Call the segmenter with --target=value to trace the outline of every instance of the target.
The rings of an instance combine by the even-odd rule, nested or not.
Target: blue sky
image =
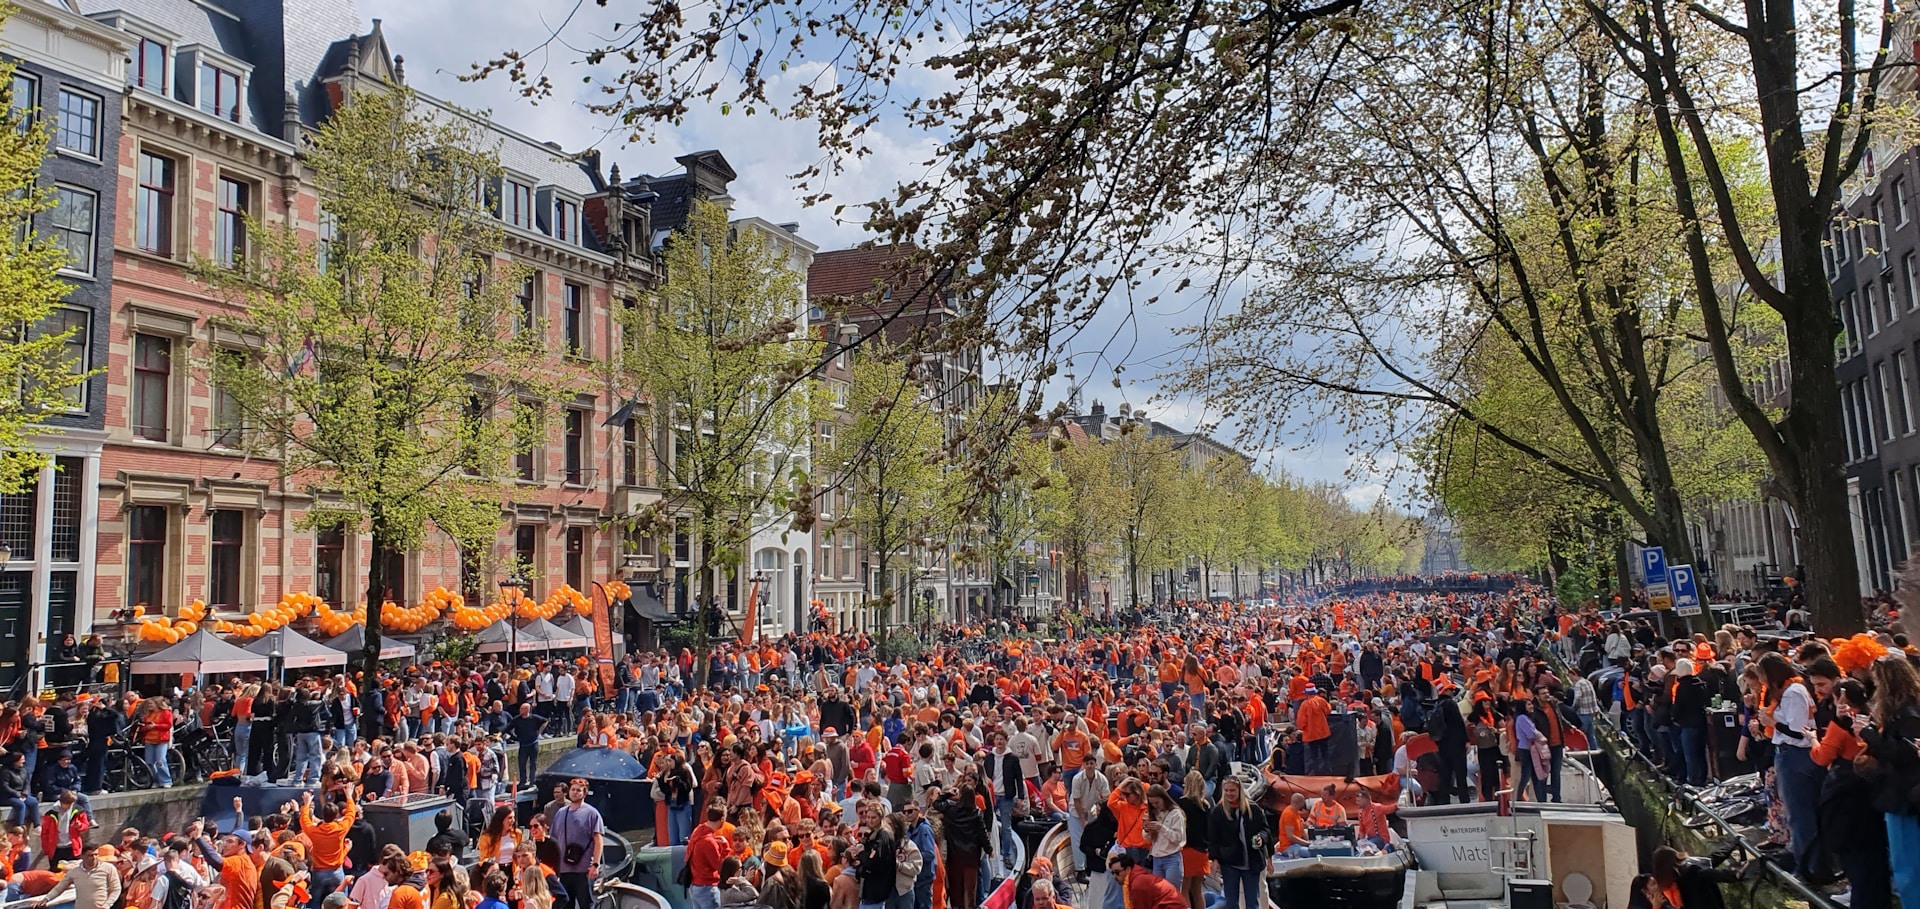
[[[471,108],[489,110],[498,123],[540,140],[558,142],[569,152],[596,146],[627,175],[673,173],[675,156],[712,147],[723,152],[740,176],[732,190],[738,214],[801,223],[801,234],[827,250],[853,245],[867,238],[858,221],[834,215],[835,204],[846,203],[845,215],[855,214],[859,202],[882,195],[901,180],[916,175],[930,155],[933,139],[898,122],[884,122],[872,136],[875,154],[852,162],[826,184],[836,200],[809,208],[802,206],[790,175],[821,159],[812,125],[722,112],[717,107],[695,110],[681,126],[659,129],[649,142],[629,144],[607,119],[584,108],[600,94],[581,80],[589,72],[580,60],[593,35],[606,33],[619,12],[565,0],[534,0],[514,4],[455,2],[451,0],[357,0],[361,16],[381,19],[391,50],[405,58],[407,81],[417,89]],[[1202,400],[1166,393],[1160,375],[1176,367],[1183,352],[1173,330],[1205,318],[1206,305],[1190,296],[1129,312],[1110,305],[1082,334],[1066,343],[1085,406],[1101,400],[1111,412],[1123,403],[1146,408],[1158,420],[1186,429],[1220,421]],[[1292,446],[1253,453],[1262,466],[1341,485],[1356,504],[1370,503],[1388,485],[1404,491],[1406,479],[1388,479],[1381,467],[1351,456],[1337,426],[1302,426],[1292,433]],[[555,85],[556,95],[536,105],[520,97],[503,78],[468,84],[455,78],[507,48],[529,48],[564,21],[567,45],[556,43],[529,64],[545,67]],[[906,78],[910,89],[936,88],[937,76],[918,69]],[[810,64],[781,74],[787,80],[832,77]],[[1230,441],[1236,428],[1229,422],[1213,432]],[[1064,397],[1068,382],[1056,378],[1053,396]]]

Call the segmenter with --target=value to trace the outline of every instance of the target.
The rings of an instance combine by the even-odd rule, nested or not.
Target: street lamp
[[[277,684],[284,684],[284,655],[282,647],[284,636],[283,628],[276,628],[271,632],[272,636],[273,646],[269,654],[270,668],[273,672]]]
[[[514,621],[517,617],[517,610],[524,597],[524,591],[528,584],[527,580],[516,573],[499,582],[503,603],[509,606],[510,647],[507,662],[510,668],[517,659],[517,625]]]

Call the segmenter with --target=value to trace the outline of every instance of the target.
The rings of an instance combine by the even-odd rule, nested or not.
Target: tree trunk
[[[700,535],[701,556],[698,564],[701,575],[694,613],[696,626],[695,635],[695,664],[693,674],[694,687],[704,688],[708,681],[711,646],[710,624],[715,595],[712,557],[715,523],[714,513],[710,507],[702,509]]]
[[[366,594],[368,609],[364,635],[364,645],[358,659],[362,680],[360,687],[361,696],[382,696],[379,680],[382,645],[384,590],[387,584],[386,567],[392,549],[391,536],[379,506],[372,508],[372,561],[369,567]],[[360,735],[370,741],[383,735],[374,712],[362,706]]]

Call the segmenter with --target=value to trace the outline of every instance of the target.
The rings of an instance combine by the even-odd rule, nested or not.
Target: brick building
[[[40,182],[51,194],[52,208],[36,217],[33,229],[40,238],[66,246],[72,263],[62,273],[71,285],[63,306],[34,332],[73,332],[66,348],[75,373],[87,373],[106,363],[110,297],[115,265],[112,244],[117,199],[114,160],[119,144],[127,40],[122,33],[89,19],[64,3],[28,0],[0,28],[0,52],[15,64],[11,102],[46,125],[52,141]],[[97,493],[106,431],[107,379],[97,374],[71,391],[71,410],[46,417],[47,433],[27,439],[32,448],[52,458],[26,491],[0,497],[0,538],[11,558],[0,570],[0,686],[11,685],[29,660],[44,660],[48,641],[91,627],[90,592],[95,582]]]

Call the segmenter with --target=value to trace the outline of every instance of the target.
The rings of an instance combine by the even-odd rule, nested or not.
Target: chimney
[[[791,222],[784,222],[777,225],[781,229],[789,233],[797,235],[800,228],[799,222],[795,221]]]

